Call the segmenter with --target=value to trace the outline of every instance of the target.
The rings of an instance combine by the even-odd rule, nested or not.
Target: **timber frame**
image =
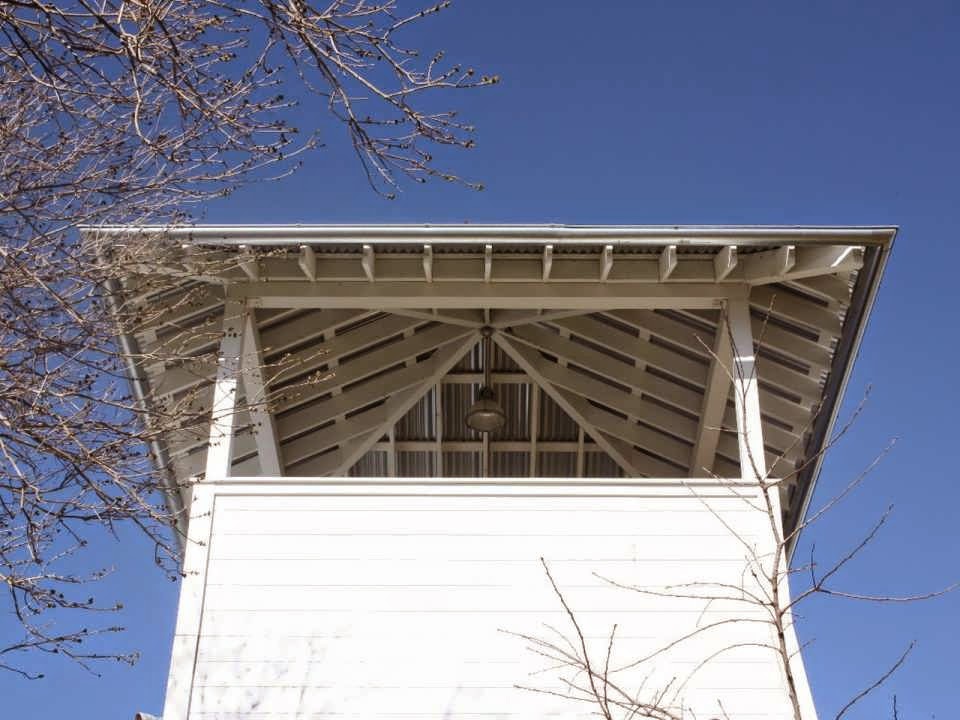
[[[261,476],[466,477],[743,477],[760,469],[786,479],[782,500],[786,532],[797,525],[807,507],[865,325],[896,232],[894,228],[540,226],[236,226],[86,228],[85,238],[110,255],[147,240],[159,249],[153,262],[138,261],[124,282],[126,298],[148,318],[124,337],[133,375],[150,385],[144,402],[173,406],[189,395],[191,411],[210,418],[209,431],[171,432],[163,445],[172,482],[182,489],[199,477]],[[482,379],[479,344],[483,327],[494,328],[494,384],[511,420],[501,432],[482,436],[466,429],[461,420]]]

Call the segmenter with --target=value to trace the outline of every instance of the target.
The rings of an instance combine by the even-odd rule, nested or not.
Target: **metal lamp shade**
[[[471,406],[466,415],[465,420],[467,426],[481,433],[488,433],[503,427],[506,421],[506,416],[504,410],[497,401],[493,390],[488,386],[484,386],[480,391],[477,401]]]

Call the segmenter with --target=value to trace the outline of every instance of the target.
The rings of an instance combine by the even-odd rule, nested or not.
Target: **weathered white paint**
[[[594,572],[625,583],[647,586],[706,581],[742,584],[748,546],[765,553],[771,540],[766,518],[743,499],[755,491],[742,484],[735,489],[715,480],[539,480],[490,481],[349,479],[300,481],[237,478],[202,485],[191,532],[210,541],[190,546],[165,717],[187,720],[331,717],[585,718],[593,707],[515,688],[519,684],[555,690],[561,686],[556,671],[538,673],[551,665],[512,633],[550,635],[543,623],[572,632],[538,562],[544,556],[583,627],[593,659],[602,662],[612,624],[618,625],[611,666],[624,666],[703,625],[734,617],[747,621],[722,625],[668,651],[654,665],[617,672],[619,682],[654,694],[674,677],[686,678],[705,657],[732,644],[772,642],[772,631],[756,609],[734,601],[713,602],[646,596],[607,585]],[[695,674],[672,702],[705,718],[719,716],[718,699],[730,716],[784,720],[791,717],[782,676],[773,653],[754,645],[723,652]]]

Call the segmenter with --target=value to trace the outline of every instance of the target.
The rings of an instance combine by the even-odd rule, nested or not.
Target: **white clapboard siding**
[[[671,585],[711,582],[740,586],[747,562],[766,551],[765,517],[741,496],[749,490],[712,486],[693,492],[679,481],[637,481],[633,484],[596,482],[531,488],[485,485],[471,489],[413,485],[399,493],[397,486],[323,483],[283,486],[224,484],[213,489],[212,534],[206,547],[199,632],[189,664],[188,720],[303,720],[307,718],[441,718],[455,720],[552,717],[562,720],[595,716],[593,706],[550,695],[573,676],[532,650],[524,635],[560,640],[556,630],[573,639],[573,629],[545,574],[540,558],[545,559],[568,604],[575,610],[594,663],[604,660],[612,627],[618,625],[610,663],[617,684],[651,696],[669,684],[668,702],[693,717],[722,717],[718,700],[729,717],[787,720],[791,713],[776,655],[762,646],[774,640],[765,611],[738,598],[736,591],[703,586],[680,592],[725,595],[724,599],[677,598],[616,587],[608,581],[655,590]],[[634,666],[638,659],[666,648],[654,661]],[[701,628],[692,640],[672,644]]]

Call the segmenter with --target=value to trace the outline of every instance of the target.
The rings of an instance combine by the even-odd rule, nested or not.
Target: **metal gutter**
[[[84,226],[83,232],[107,237],[128,238],[140,235],[163,234],[172,239],[201,244],[234,245],[264,245],[349,243],[368,244],[383,243],[421,245],[429,242],[452,245],[543,243],[570,245],[611,244],[615,246],[657,247],[666,244],[701,246],[792,244],[850,244],[885,245],[897,229],[890,227],[711,226],[603,226],[569,225],[425,225],[309,225],[99,226]]]
[[[151,439],[148,444],[156,471],[162,474],[166,488],[164,497],[168,510],[175,518],[175,534],[180,552],[184,551],[188,520],[186,508],[175,478],[171,470],[171,461],[165,447],[156,439]],[[127,367],[127,371],[138,409],[146,416],[150,414],[148,382],[139,372],[135,358],[142,355],[136,338],[126,333],[120,332],[118,337]],[[116,279],[107,279],[105,283],[108,293],[108,302],[114,317],[120,317],[116,297],[122,291]]]
[[[806,518],[819,475],[853,368],[858,355],[866,328],[897,232],[895,227],[890,233],[886,243],[880,246],[868,248],[851,299],[845,329],[850,328],[840,339],[824,391],[824,405],[816,421],[804,456],[816,458],[803,472],[799,480],[803,495],[786,519],[785,527],[791,531]],[[796,533],[787,547],[788,562],[792,558],[800,533]],[[856,313],[853,318],[849,313]]]

